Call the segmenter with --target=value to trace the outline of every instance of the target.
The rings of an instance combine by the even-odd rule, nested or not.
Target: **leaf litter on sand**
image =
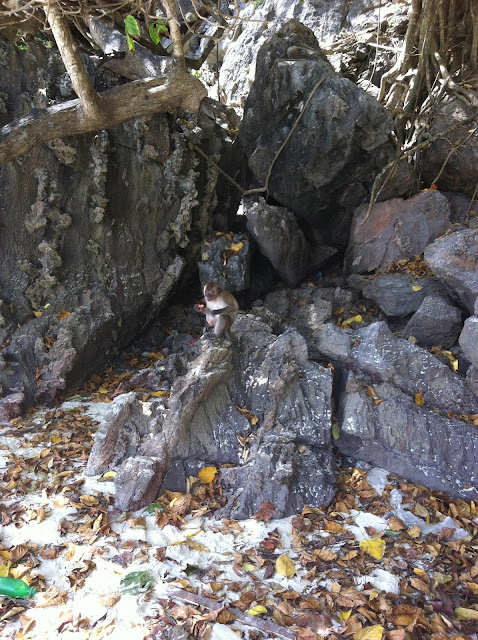
[[[149,508],[123,515],[114,508],[112,475],[85,479],[84,470],[93,439],[97,417],[108,404],[104,399],[129,377],[112,371],[85,384],[79,395],[97,404],[69,404],[12,421],[0,431],[0,468],[2,475],[0,574],[22,579],[40,591],[31,601],[3,598],[0,614],[1,638],[25,639],[57,637],[85,638],[162,637],[180,623],[192,639],[206,639],[214,625],[225,625],[251,640],[284,636],[306,639],[337,638],[400,640],[476,640],[478,609],[478,506],[406,482],[388,473],[378,490],[362,468],[343,468],[337,475],[337,496],[328,508],[305,507],[300,515],[273,521],[275,505],[264,502],[254,518],[244,522],[211,520],[208,516],[223,503],[219,467],[205,467],[197,478],[189,478],[187,493],[165,491]],[[147,366],[148,359],[137,358],[134,366]],[[198,598],[194,605],[183,600],[194,595]],[[148,390],[136,390],[147,399]]]

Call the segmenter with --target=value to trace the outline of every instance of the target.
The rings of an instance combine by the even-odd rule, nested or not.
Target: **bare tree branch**
[[[57,3],[51,0],[45,0],[44,3],[45,12],[63,61],[72,81],[73,88],[77,95],[81,100],[83,109],[86,117],[90,120],[96,119],[101,119],[101,108],[100,99],[90,81],[82,62],[75,42],[73,38],[66,19],[64,17],[60,8]]]

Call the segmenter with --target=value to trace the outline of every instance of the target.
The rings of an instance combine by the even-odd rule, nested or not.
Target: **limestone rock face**
[[[4,394],[18,391],[24,393],[26,405],[50,401],[66,386],[75,385],[133,339],[159,311],[181,276],[189,257],[189,231],[194,224],[199,234],[203,233],[212,210],[215,178],[200,167],[183,134],[179,134],[173,116],[157,115],[130,121],[109,130],[38,146],[25,156],[0,167],[0,218],[2,257],[0,264],[0,343],[9,345],[1,352],[6,364],[0,371],[0,383]],[[24,102],[29,90],[37,85],[38,68],[45,69],[49,97],[64,99],[66,87],[57,81],[65,72],[57,52],[32,44],[23,52],[11,44],[1,44],[0,95],[6,95],[7,110],[0,113],[1,125],[28,112],[32,105]],[[100,84],[112,76],[94,78]],[[203,135],[199,123],[195,135]]]
[[[367,199],[371,183],[376,175],[394,155],[388,138],[392,125],[390,117],[378,102],[350,81],[339,76],[335,73],[311,31],[295,20],[290,20],[264,43],[258,54],[255,79],[245,106],[243,119],[239,128],[239,137],[256,181],[263,186],[273,162],[269,183],[269,192],[275,201],[323,232],[325,240],[346,244],[353,210]],[[411,187],[409,183],[403,186],[405,192]]]

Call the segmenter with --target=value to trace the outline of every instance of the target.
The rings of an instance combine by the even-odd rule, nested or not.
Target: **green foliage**
[[[153,503],[144,508],[144,512],[151,515],[154,514],[156,509],[160,512],[164,511],[164,509],[162,505],[158,503]]]
[[[164,20],[159,20],[149,25],[149,34],[151,39],[154,44],[159,44],[161,35],[165,36],[169,36],[169,32]]]
[[[124,18],[125,28],[125,34],[127,39],[128,47],[130,51],[135,51],[135,46],[133,38],[131,36],[140,34],[139,26],[136,20],[132,15],[129,15]]]
[[[336,421],[332,426],[332,436],[334,440],[338,440],[340,437],[340,428],[338,423]]]
[[[121,593],[132,595],[137,595],[152,587],[155,581],[151,574],[147,571],[139,571],[135,572],[132,572],[126,575],[121,581]]]

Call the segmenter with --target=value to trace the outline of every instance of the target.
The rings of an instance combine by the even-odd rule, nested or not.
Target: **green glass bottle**
[[[33,597],[37,590],[34,588],[29,586],[22,580],[12,578],[4,577],[0,577],[0,595],[5,595],[16,598],[20,598],[24,599]]]

